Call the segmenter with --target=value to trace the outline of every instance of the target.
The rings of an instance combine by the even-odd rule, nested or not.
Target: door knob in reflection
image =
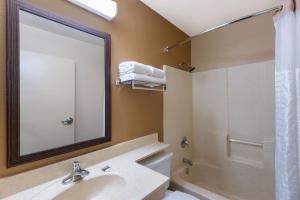
[[[74,121],[75,120],[71,117],[68,118],[63,121],[61,121],[63,125],[67,126],[68,125],[72,125]]]

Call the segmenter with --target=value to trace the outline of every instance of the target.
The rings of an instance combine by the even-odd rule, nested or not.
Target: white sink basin
[[[104,175],[76,182],[69,185],[62,185],[61,183],[57,183],[52,185],[38,194],[32,199],[38,200],[42,199],[65,200],[69,199],[76,200],[85,200],[118,199],[122,197],[122,193],[124,192],[122,188],[126,187],[126,183],[124,178],[119,175],[113,174]],[[49,197],[49,194],[56,194],[53,196]]]

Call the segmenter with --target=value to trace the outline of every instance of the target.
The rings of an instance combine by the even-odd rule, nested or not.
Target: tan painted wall
[[[203,71],[213,69],[246,64],[270,60],[274,59],[275,49],[275,30],[274,28],[272,14],[268,14],[243,21],[208,33],[198,37],[192,41],[192,64],[196,67],[196,71]]]
[[[117,0],[119,8],[119,12],[117,18],[110,22],[104,20],[71,4],[64,0],[29,0],[27,1],[63,16],[67,17],[94,28],[100,30],[110,33],[112,38],[112,138],[112,142],[107,144],[101,145],[70,153],[9,169],[6,168],[6,109],[5,102],[6,98],[5,81],[5,0],[0,0],[0,177],[6,176],[42,166],[109,146],[117,143],[149,134],[155,132],[159,132],[159,138],[162,139],[163,125],[163,101],[161,93],[145,91],[133,91],[128,88],[118,88],[113,83],[117,76],[117,67],[119,63],[125,60],[134,60],[160,67],[164,64],[173,66],[181,62],[190,62],[190,46],[187,45],[167,55],[161,52],[161,48],[165,46],[186,38],[187,36],[170,23],[165,20],[138,0]]]

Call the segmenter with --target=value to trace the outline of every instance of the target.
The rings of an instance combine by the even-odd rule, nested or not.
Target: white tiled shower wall
[[[192,81],[191,88],[192,86],[191,98],[185,97],[189,94],[181,94],[185,96],[181,101],[171,98],[171,93],[180,96],[181,91],[176,89],[182,87],[183,81],[177,76],[177,78],[170,78],[173,74],[167,72],[167,77],[174,81],[167,83],[172,89],[164,100],[164,106],[168,105],[172,101],[176,101],[178,104],[171,109],[165,109],[165,121],[170,121],[165,125],[164,138],[168,144],[168,138],[172,138],[173,149],[178,149],[174,152],[180,157],[182,153],[179,154],[178,151],[190,151],[189,154],[198,168],[192,181],[194,184],[213,188],[215,192],[218,192],[228,196],[236,196],[236,199],[252,199],[261,200],[274,199],[274,153],[275,121],[275,103],[274,60],[252,64],[194,73],[190,77]],[[173,140],[180,139],[179,134],[190,134],[192,142],[192,147],[188,150],[179,149],[178,142]],[[226,139],[227,133],[232,138],[263,144],[263,148],[237,144],[227,145]],[[181,128],[179,133],[174,134],[169,127],[171,125],[173,130],[178,130],[182,123],[179,119],[185,118],[190,115],[193,121],[190,123],[184,122],[192,126],[192,130]],[[185,108],[179,105],[191,104],[192,106],[190,113],[181,111]],[[178,122],[171,123],[169,116],[176,117]],[[176,70],[180,73],[185,74],[186,72]],[[186,86],[184,90],[189,90]],[[177,162],[181,159],[177,158]]]

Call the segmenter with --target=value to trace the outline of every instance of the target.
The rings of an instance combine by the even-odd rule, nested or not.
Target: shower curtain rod
[[[215,30],[219,29],[228,25],[230,25],[244,20],[262,15],[267,13],[274,12],[276,13],[277,12],[282,10],[283,6],[281,5],[272,8],[257,12],[253,14],[242,17],[225,23],[207,30],[202,32],[201,33],[194,36],[188,38],[176,44],[175,44],[168,46],[167,46],[163,49],[164,53],[168,53],[169,52],[173,49],[187,43],[188,42],[197,37],[204,34],[212,31]]]

